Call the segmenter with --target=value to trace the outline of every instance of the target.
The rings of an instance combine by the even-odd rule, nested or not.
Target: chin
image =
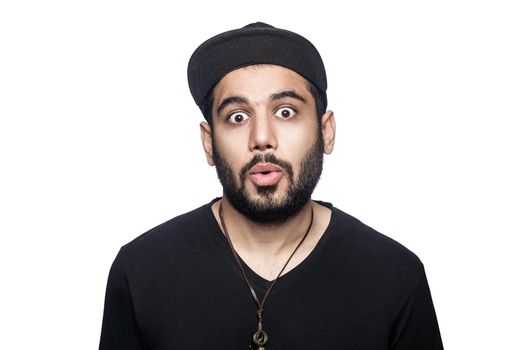
[[[274,185],[276,186],[254,186],[254,189],[249,195],[250,198],[255,201],[271,201],[274,203],[280,203],[286,198],[287,188],[282,188],[283,186]]]

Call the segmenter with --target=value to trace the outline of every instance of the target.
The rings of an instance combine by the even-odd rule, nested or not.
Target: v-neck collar
[[[336,220],[335,214],[336,210],[331,203],[317,200],[313,200],[317,203],[326,207],[331,210],[331,214],[329,223],[313,250],[309,253],[307,257],[291,270],[281,276],[273,289],[275,290],[282,288],[295,280],[311,267],[329,238],[333,229],[334,223]],[[241,272],[235,261],[230,248],[221,228],[214,215],[212,209],[212,205],[222,197],[217,197],[210,202],[205,208],[206,216],[210,222],[213,229],[211,233],[217,243],[222,255],[233,267],[241,280],[243,279]],[[257,290],[258,294],[264,294],[270,283],[273,282],[264,278],[251,269],[239,256],[242,265],[246,273],[247,277]]]

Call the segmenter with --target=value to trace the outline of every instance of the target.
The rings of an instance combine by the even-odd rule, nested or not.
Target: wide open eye
[[[288,119],[292,117],[296,114],[296,112],[293,108],[289,107],[280,107],[275,114],[275,116],[284,119]]]
[[[243,122],[250,118],[248,114],[244,112],[239,111],[233,113],[228,117],[228,121],[235,124],[238,124]]]

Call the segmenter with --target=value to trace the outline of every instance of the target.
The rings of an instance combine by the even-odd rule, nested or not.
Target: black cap
[[[238,29],[228,31],[217,35],[207,40],[198,47],[190,58],[188,66],[188,82],[191,93],[196,103],[204,113],[206,109],[206,102],[208,95],[219,81],[228,73],[242,67],[257,64],[274,64],[288,68],[296,72],[315,85],[321,94],[326,108],[327,79],[323,62],[319,53],[312,43],[297,33],[282,29],[260,22],[256,22]],[[210,118],[206,114],[204,118]]]

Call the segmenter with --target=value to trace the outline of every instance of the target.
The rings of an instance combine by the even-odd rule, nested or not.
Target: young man
[[[122,247],[111,268],[107,288],[100,349],[351,349],[442,349],[440,334],[423,266],[416,256],[398,243],[377,232],[326,202],[312,200],[311,195],[322,172],[323,153],[331,154],[335,139],[334,113],[326,109],[326,75],[321,56],[310,42],[298,34],[259,22],[217,35],[200,45],[189,60],[188,75],[190,89],[206,120],[200,124],[203,147],[209,164],[216,167],[223,189],[223,197],[156,227]]]

